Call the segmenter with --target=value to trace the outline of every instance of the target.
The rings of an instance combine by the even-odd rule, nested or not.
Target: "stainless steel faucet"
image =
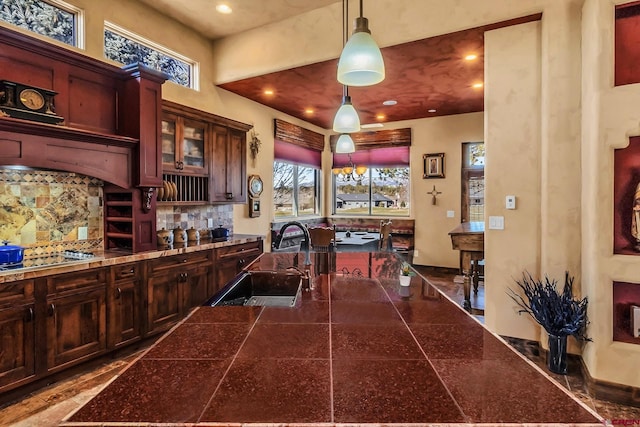
[[[290,221],[283,225],[272,243],[272,249],[279,249],[283,239],[285,230],[290,226],[296,226],[303,232],[304,238],[300,245],[300,251],[304,251],[305,255],[304,266],[303,289],[307,290],[311,289],[311,279],[310,268],[311,264],[310,253],[310,235],[306,226],[298,221]]]

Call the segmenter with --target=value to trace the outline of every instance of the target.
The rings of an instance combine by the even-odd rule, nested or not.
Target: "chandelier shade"
[[[350,135],[346,134],[341,134],[336,143],[335,153],[351,153],[355,152],[355,145],[353,140]]]

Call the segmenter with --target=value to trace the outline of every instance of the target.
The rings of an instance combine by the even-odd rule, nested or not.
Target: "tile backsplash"
[[[104,184],[101,180],[74,173],[11,167],[0,167],[0,240],[25,247],[25,258],[45,256],[69,250],[93,251],[102,249],[104,237],[103,204],[103,188]],[[159,206],[156,211],[157,229],[172,229],[179,226],[186,230],[193,227],[199,230],[208,229],[208,219],[213,219],[213,227],[220,225],[233,230],[233,205],[207,205],[203,206]],[[87,227],[87,240],[78,240],[79,227]]]
[[[101,180],[73,173],[55,171],[0,167],[0,241],[7,241],[25,247],[25,258],[61,252],[65,250],[89,250],[103,248],[103,213],[101,203],[103,192],[103,184]],[[80,227],[87,227],[87,239],[78,241],[78,232]]]

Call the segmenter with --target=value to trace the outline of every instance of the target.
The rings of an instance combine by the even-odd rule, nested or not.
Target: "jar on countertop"
[[[188,241],[187,231],[178,226],[173,231],[174,240],[174,244],[183,244]]]
[[[191,242],[200,240],[200,234],[198,230],[197,230],[193,227],[192,227],[188,230],[187,231],[187,240]]]
[[[174,237],[173,232],[164,228],[157,231],[157,244],[158,248],[163,249],[169,249],[173,246]]]

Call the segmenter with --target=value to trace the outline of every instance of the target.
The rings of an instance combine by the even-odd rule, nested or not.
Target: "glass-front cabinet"
[[[207,123],[184,118],[173,114],[164,114],[162,122],[162,148],[163,168],[165,172],[179,172],[191,174],[207,174],[208,170],[206,158],[208,145],[207,142],[207,132],[208,127]]]

